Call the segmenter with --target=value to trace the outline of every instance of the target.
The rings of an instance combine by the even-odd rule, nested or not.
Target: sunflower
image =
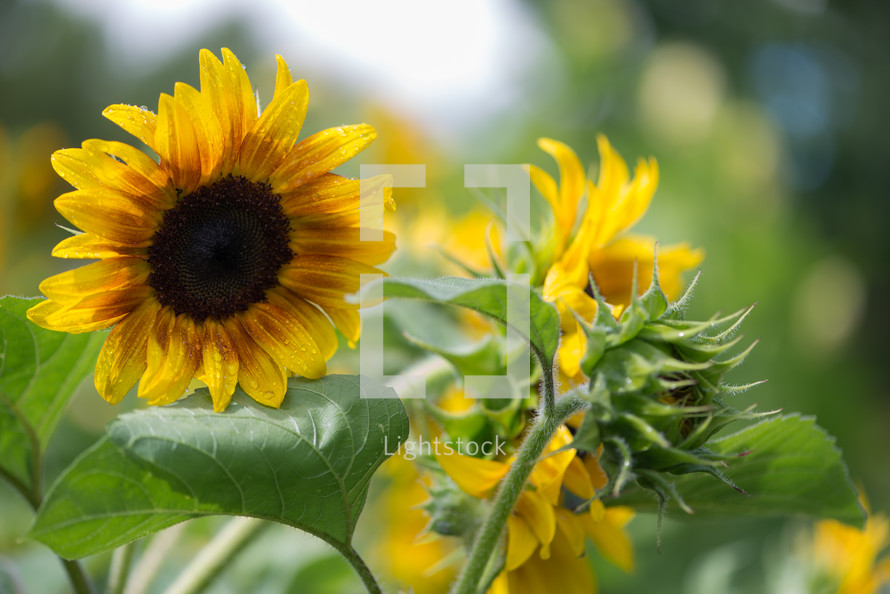
[[[816,525],[810,552],[811,561],[830,583],[835,586],[837,594],[872,594],[885,591],[881,587],[890,584],[890,554],[887,549],[890,544],[890,519],[882,514],[872,514],[864,495],[860,495],[860,502],[868,514],[865,526],[861,529],[846,525],[835,520],[821,520]]]
[[[334,326],[353,344],[360,334],[359,313],[344,297],[358,290],[361,274],[382,274],[376,267],[394,251],[394,235],[385,232],[381,242],[361,242],[359,222],[360,181],[329,173],[365,148],[377,135],[367,124],[329,128],[297,142],[309,101],[306,81],[293,81],[287,65],[279,55],[274,97],[260,114],[247,73],[231,51],[222,49],[222,61],[206,49],[200,52],[200,90],[177,82],[173,95],[161,94],[157,114],[140,107],[113,104],[102,113],[159,155],[159,162],[129,144],[92,139],[84,142],[82,148],[57,151],[51,159],[56,172],[77,189],[55,199],[55,208],[83,232],[61,241],[52,252],[55,257],[100,260],[44,280],[39,289],[49,298],[28,311],[30,320],[48,329],[77,333],[112,327],[95,366],[95,386],[104,399],[115,404],[139,381],[138,395],[155,406],[180,399],[193,377],[207,383],[216,412],[226,409],[237,384],[257,402],[276,407],[282,404],[289,372],[313,379],[326,374],[326,362],[338,347]],[[379,193],[389,206],[392,197]]]
[[[630,571],[634,565],[632,544],[622,529],[634,514],[626,507],[605,508],[600,499],[593,499],[597,491],[605,487],[608,479],[596,456],[583,456],[569,446],[574,438],[568,428],[562,425],[551,439],[531,473],[528,487],[521,492],[513,511],[507,520],[507,534],[504,567],[492,584],[489,594],[535,593],[549,591],[586,594],[595,590],[595,582],[589,562],[583,558],[587,537],[591,538],[605,558],[625,571]],[[505,462],[481,459],[454,453],[436,456],[442,468],[463,491],[476,498],[488,498],[508,472],[514,459]],[[576,513],[570,507],[584,501],[591,501],[587,510]]]
[[[658,183],[659,171],[655,159],[639,160],[631,178],[627,164],[604,136],[600,134],[598,141],[600,164],[597,182],[587,179],[577,155],[565,144],[546,138],[540,139],[539,146],[554,157],[560,169],[560,184],[538,167],[531,167],[531,180],[552,208],[554,221],[546,252],[550,256],[542,291],[545,300],[555,302],[559,310],[563,336],[559,350],[561,373],[577,381],[581,380],[580,361],[586,350],[586,338],[572,312],[587,321],[593,321],[597,306],[590,283],[591,277],[608,304],[615,306],[616,314],[630,302],[633,283],[636,274],[639,292],[644,291],[651,281],[655,267],[656,238],[626,233],[647,211]],[[658,247],[658,281],[669,299],[677,298],[682,288],[682,272],[698,265],[703,259],[703,250],[691,248],[686,242],[674,245]],[[579,214],[581,206],[586,200],[586,208]]]

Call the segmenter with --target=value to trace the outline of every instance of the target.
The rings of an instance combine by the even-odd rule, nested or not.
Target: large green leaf
[[[214,514],[243,515],[275,520],[308,531],[340,547],[349,545],[374,472],[408,435],[408,419],[404,407],[390,388],[351,376],[329,376],[315,381],[292,378],[282,407],[276,410],[256,404],[239,390],[225,413],[214,413],[205,389],[177,404],[128,413],[109,424],[108,435],[74,462],[51,488],[30,533],[64,558],[78,558],[118,546],[191,517]]]
[[[494,318],[503,323],[507,323],[508,288],[512,290],[527,291],[529,295],[529,312],[519,311],[517,315],[528,315],[529,325],[526,337],[539,359],[550,366],[558,346],[560,329],[558,313],[553,305],[544,301],[538,293],[528,286],[499,279],[470,279],[454,277],[433,279],[388,278],[384,280],[384,297],[389,298],[415,298],[437,303],[469,308]]]
[[[39,298],[28,299],[8,296],[0,298],[0,473],[17,483],[19,488],[29,491],[33,489],[38,471],[37,465],[40,454],[47,444],[72,393],[95,366],[97,356],[105,337],[104,332],[75,335],[47,330],[35,325],[26,318],[26,310],[41,302]]]
[[[722,472],[748,495],[740,493],[714,477],[701,473],[683,475],[675,479],[678,491],[688,505],[698,514],[745,515],[805,515],[824,518],[832,518],[854,525],[863,525],[864,515],[840,452],[831,436],[815,423],[814,418],[792,415],[770,419],[748,427],[732,435],[709,442],[706,447],[721,454],[737,454]],[[634,505],[637,509],[654,508],[655,504],[649,492],[633,491],[629,488],[620,498],[620,503]]]

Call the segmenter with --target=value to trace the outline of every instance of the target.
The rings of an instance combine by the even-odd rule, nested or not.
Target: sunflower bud
[[[756,342],[734,355],[730,353],[742,338],[734,336],[752,307],[724,317],[715,316],[705,321],[686,320],[685,313],[698,277],[677,302],[670,304],[658,284],[658,275],[654,273],[652,285],[641,297],[633,290],[633,299],[617,321],[591,281],[591,289],[598,304],[598,314],[591,324],[579,319],[587,338],[587,351],[580,366],[590,380],[582,395],[592,406],[574,438],[576,447],[590,450],[602,443],[605,453],[603,459],[614,466],[612,489],[615,496],[631,478],[642,486],[654,490],[663,503],[672,495],[678,498],[668,476],[693,472],[707,472],[733,486],[717,468],[729,457],[711,452],[706,443],[719,429],[736,420],[758,417],[751,409],[738,411],[727,402],[728,398],[754,385],[734,386],[723,383],[726,373],[741,364]]]
[[[484,510],[482,501],[469,495],[462,490],[451,480],[444,475],[433,478],[432,484],[427,488],[431,498],[418,506],[426,512],[430,519],[427,530],[440,535],[470,538],[476,531],[484,516]]]

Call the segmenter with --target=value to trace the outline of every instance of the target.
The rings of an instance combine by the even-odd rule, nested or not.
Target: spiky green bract
[[[419,506],[428,514],[430,520],[426,530],[440,535],[460,537],[466,539],[468,545],[472,545],[472,537],[484,519],[486,508],[481,500],[469,495],[459,488],[456,483],[446,476],[439,470],[435,469],[429,474],[431,483],[427,488],[430,498]]]
[[[726,373],[741,364],[753,347],[737,348],[742,337],[735,336],[738,327],[752,309],[747,308],[725,317],[715,316],[705,321],[686,320],[685,312],[698,276],[680,300],[671,305],[658,285],[657,274],[653,274],[653,283],[643,295],[634,297],[619,319],[615,319],[591,280],[591,288],[599,305],[597,316],[591,324],[579,319],[586,334],[588,347],[580,368],[590,380],[582,396],[592,405],[576,435],[574,447],[592,451],[601,443],[604,448],[603,462],[611,466],[611,490],[616,496],[630,480],[653,491],[662,503],[674,498],[680,506],[689,511],[673,487],[672,476],[696,472],[706,472],[739,490],[719,469],[726,461],[745,452],[717,454],[706,446],[716,432],[733,421],[755,418],[773,413],[752,413],[753,406],[739,411],[726,401],[729,397],[754,385],[734,386],[723,383]]]

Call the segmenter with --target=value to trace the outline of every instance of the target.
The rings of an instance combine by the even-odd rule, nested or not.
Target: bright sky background
[[[145,59],[157,59],[191,44],[195,36],[234,16],[244,21],[260,47],[285,56],[292,64],[297,58],[333,78],[350,81],[380,100],[386,100],[415,117],[428,122],[468,127],[499,111],[521,105],[523,78],[527,82],[532,72],[543,70],[540,65],[550,53],[548,43],[518,2],[507,0],[473,0],[427,1],[407,0],[347,1],[259,0],[222,2],[218,0],[54,0],[74,12],[102,23],[110,55],[124,66],[145,63]]]

